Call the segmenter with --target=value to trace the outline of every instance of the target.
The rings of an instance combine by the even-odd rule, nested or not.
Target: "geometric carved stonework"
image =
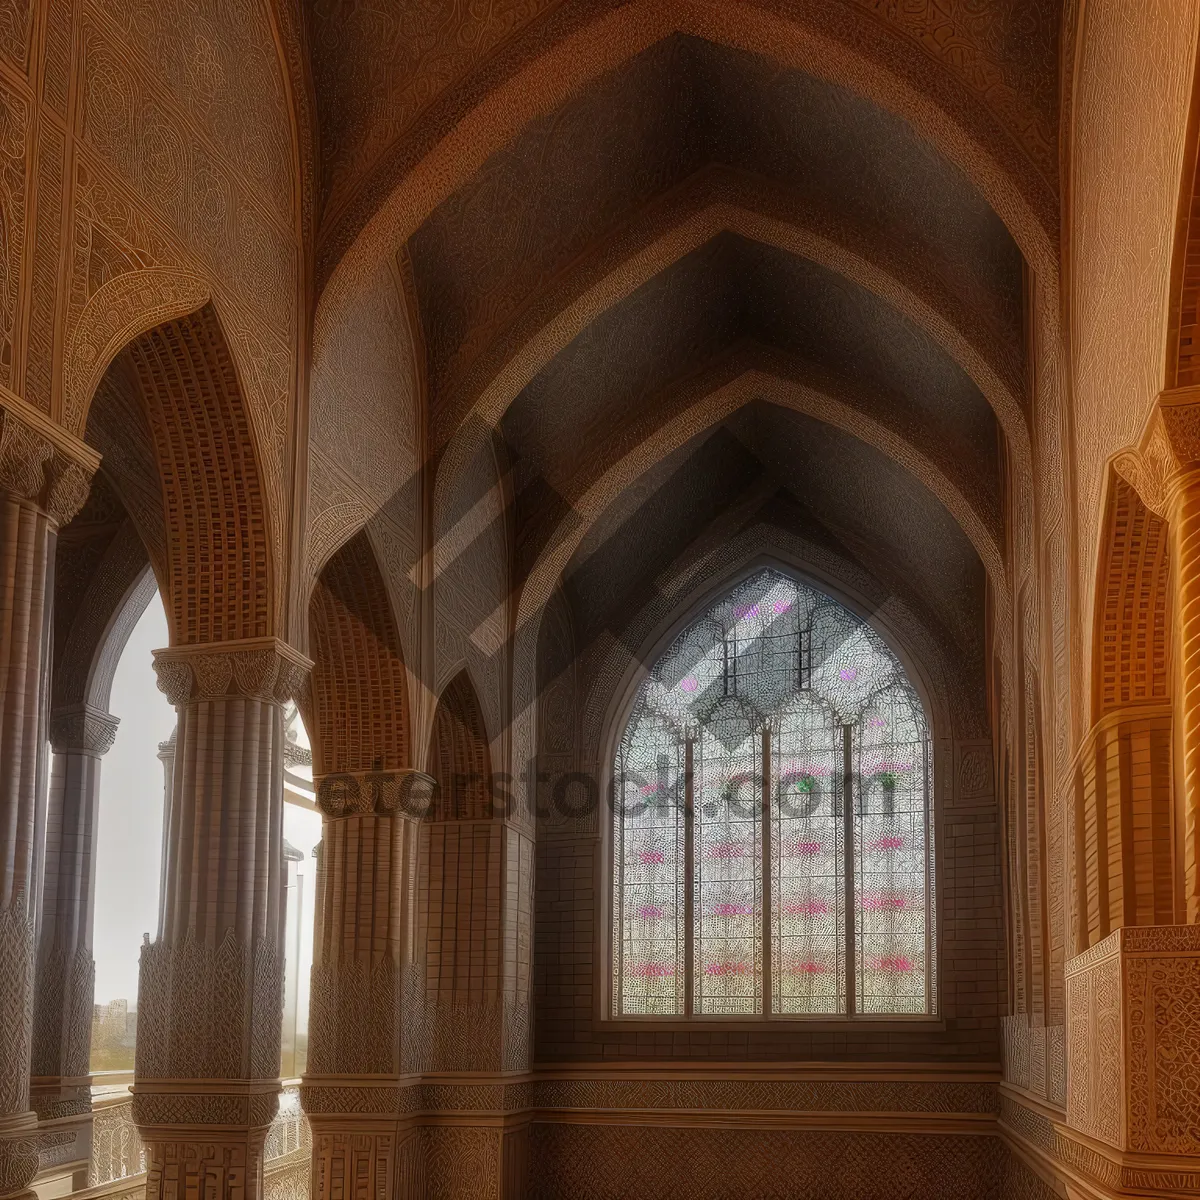
[[[1200,925],[1123,927],[1065,964],[1068,1064],[1067,1125],[1058,1132],[1073,1145],[1078,1165],[1119,1191],[1152,1189],[1154,1195],[1193,1194],[1200,1188]]]
[[[994,790],[992,750],[990,743],[982,742],[961,742],[957,744],[958,758],[958,796],[962,799],[975,799],[992,794]]]

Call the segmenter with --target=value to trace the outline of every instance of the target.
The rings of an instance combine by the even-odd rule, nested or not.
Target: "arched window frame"
[[[689,603],[686,615],[673,621],[640,661],[652,665],[633,669],[615,699],[606,724],[602,787],[609,800],[602,825],[601,859],[604,882],[599,897],[601,956],[607,965],[597,1014],[604,1020],[662,1026],[752,1027],[766,1023],[791,1023],[808,1027],[853,1025],[863,1028],[920,1023],[942,1025],[939,964],[941,848],[937,834],[940,818],[937,744],[944,740],[937,730],[946,718],[934,703],[922,668],[897,643],[897,639],[869,605],[848,595],[837,585],[771,559],[763,559]],[[836,605],[882,642],[899,667],[901,678],[914,697],[924,725],[923,763],[925,786],[924,819],[926,841],[924,878],[926,905],[925,1008],[924,1012],[856,1011],[853,988],[854,970],[847,970],[847,1002],[843,1011],[810,1014],[775,1012],[771,1002],[770,971],[763,972],[761,1010],[727,1015],[694,1011],[694,856],[690,839],[684,855],[686,908],[681,954],[684,958],[683,1011],[664,1015],[622,1012],[619,1005],[617,901],[614,789],[617,773],[615,760],[646,679],[681,636],[695,627],[747,582],[770,571]],[[759,838],[763,887],[761,946],[765,955],[770,955],[770,809]],[[805,627],[799,633],[797,694],[812,690],[812,629]],[[687,737],[680,748],[681,780],[693,781],[694,736]],[[737,696],[737,671],[730,672],[727,646],[722,663],[722,694]],[[770,760],[770,727],[761,730],[763,762]],[[854,769],[842,773],[852,780],[853,796],[859,793]],[[690,820],[695,802],[690,793],[683,803]],[[852,723],[837,730],[845,742],[855,727]],[[853,892],[853,877],[848,869],[844,875],[848,894]],[[760,767],[760,782],[773,779],[771,772]],[[853,815],[853,806],[842,808],[847,820]]]

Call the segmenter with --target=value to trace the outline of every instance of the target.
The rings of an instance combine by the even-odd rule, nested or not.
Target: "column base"
[[[34,1195],[29,1185],[37,1173],[40,1165],[39,1153],[41,1142],[38,1132],[36,1114],[32,1111],[0,1117],[0,1200],[21,1200]]]
[[[260,1200],[263,1194],[263,1154],[268,1128],[236,1129],[210,1126],[157,1128],[142,1125],[139,1129],[145,1147],[147,1162],[146,1200],[179,1200],[199,1196],[207,1200]]]
[[[36,1185],[41,1191],[47,1183],[57,1191],[68,1176],[71,1181],[71,1190],[88,1187],[87,1177],[91,1162],[93,1122],[90,1079],[69,1077],[35,1077],[31,1082],[30,1102],[39,1119],[39,1130],[43,1138],[53,1137],[56,1145],[51,1149],[43,1145]]]
[[[1091,1195],[1118,1200],[1125,1198],[1132,1200],[1193,1200],[1200,1192],[1200,1155],[1167,1155],[1121,1151],[1064,1126],[1055,1125],[1056,1149],[1060,1158],[1089,1182]]]
[[[307,1077],[302,1087],[302,1102],[310,1123],[313,1146],[311,1200],[339,1200],[352,1194],[380,1200],[424,1200],[430,1187],[439,1194],[488,1196],[496,1200],[519,1200],[526,1194],[529,1116],[526,1104],[507,1112],[501,1086],[460,1087],[401,1083],[393,1077]]]
[[[1067,1121],[1056,1129],[1063,1158],[1114,1196],[1195,1196],[1200,1193],[1200,1097],[1195,1082],[1200,1060],[1200,925],[1123,927],[1068,962],[1065,966],[1068,1064]]]

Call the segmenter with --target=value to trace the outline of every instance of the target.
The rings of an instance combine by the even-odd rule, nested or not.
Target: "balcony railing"
[[[132,1098],[127,1083],[107,1082],[93,1089],[93,1138],[87,1190],[73,1193],[72,1200],[118,1200],[140,1194],[144,1187],[146,1167],[145,1151],[132,1117]],[[308,1122],[300,1107],[298,1080],[287,1080],[280,1096],[278,1112],[267,1135],[264,1166],[265,1200],[308,1200],[311,1138]]]

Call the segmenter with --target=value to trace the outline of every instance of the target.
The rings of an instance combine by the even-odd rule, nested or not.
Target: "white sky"
[[[97,849],[94,955],[96,966],[95,1003],[124,998],[136,1006],[139,955],[143,934],[157,935],[164,779],[157,747],[170,736],[176,722],[176,712],[156,686],[151,651],[166,646],[169,640],[162,602],[156,594],[129,639],[114,677],[110,706],[120,723],[113,747],[102,760]],[[297,866],[302,881],[302,910],[299,945],[299,1014],[301,1026],[306,1026],[315,906],[315,862],[311,853],[321,835],[321,815],[288,803],[284,815],[284,836],[306,856]],[[289,931],[288,958],[292,958],[294,931]],[[302,726],[298,729],[300,745],[309,745]]]
[[[157,688],[150,651],[169,644],[164,609],[157,593],[130,637],[115,674],[110,703],[111,712],[121,720],[113,747],[102,760],[97,850],[94,956],[96,964],[95,999],[98,1004],[125,997],[133,1007],[136,1002],[139,955],[143,932],[155,937],[157,922],[164,780],[162,763],[157,759],[158,745],[169,737],[175,725],[175,710]]]

